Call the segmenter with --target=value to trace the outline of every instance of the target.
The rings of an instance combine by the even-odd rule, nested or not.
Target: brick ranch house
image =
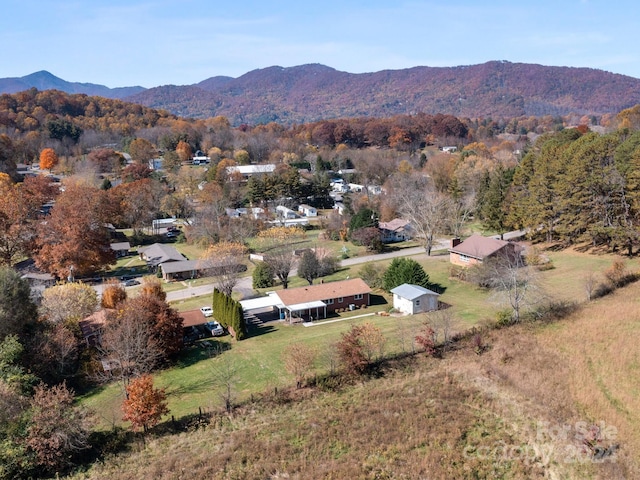
[[[462,242],[458,239],[452,239],[452,246],[449,250],[450,256],[450,263],[456,265],[465,267],[475,265],[481,263],[490,258],[499,255],[506,255],[515,256],[520,254],[521,247],[515,243],[479,235],[473,235]]]
[[[328,313],[359,308],[370,305],[370,288],[360,277],[341,281],[331,282],[270,292],[267,296],[241,301],[244,311],[269,307],[279,310],[281,319],[287,319],[292,322],[294,318],[301,318],[307,320],[326,318]]]

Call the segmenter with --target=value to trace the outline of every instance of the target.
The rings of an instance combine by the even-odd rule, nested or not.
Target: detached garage
[[[393,307],[400,312],[407,314],[414,314],[436,310],[438,309],[438,298],[439,294],[423,287],[416,285],[405,283],[391,290],[393,297]]]

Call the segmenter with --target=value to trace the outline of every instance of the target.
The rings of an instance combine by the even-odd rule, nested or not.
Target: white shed
[[[431,311],[438,309],[438,298],[439,294],[423,287],[416,285],[405,283],[391,290],[393,297],[393,305],[396,310],[408,314],[413,314]]]

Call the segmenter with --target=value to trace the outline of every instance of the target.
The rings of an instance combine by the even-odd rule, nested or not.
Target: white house
[[[226,167],[227,175],[231,176],[235,173],[240,174],[245,180],[255,175],[259,175],[272,174],[276,168],[276,164],[260,164],[258,165],[244,165],[232,166]]]
[[[438,298],[439,294],[423,287],[416,285],[405,283],[391,290],[393,297],[393,305],[395,309],[406,314],[413,314],[431,311],[438,309]]]
[[[309,205],[304,204],[300,204],[298,208],[298,212],[303,215],[307,217],[316,217],[317,215],[317,210],[316,208]]]
[[[415,233],[413,228],[408,221],[398,218],[397,218],[387,222],[379,222],[378,228],[381,230],[381,238],[383,243],[389,243],[400,242],[412,239]]]
[[[278,217],[286,219],[293,219],[298,218],[298,216],[296,212],[283,205],[280,205],[276,206],[276,213]]]

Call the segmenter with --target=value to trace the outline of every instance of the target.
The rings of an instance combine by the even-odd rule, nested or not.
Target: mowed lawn
[[[282,353],[289,345],[302,342],[315,349],[318,354],[316,372],[320,373],[328,371],[331,347],[354,323],[371,322],[381,329],[387,340],[384,354],[394,354],[411,349],[412,339],[428,318],[425,314],[404,317],[375,315],[375,312],[387,311],[392,307],[390,297],[385,295],[387,303],[348,313],[343,321],[308,327],[277,322],[270,322],[253,332],[250,337],[238,343],[228,336],[207,340],[213,348],[191,347],[185,351],[177,365],[154,375],[156,385],[167,389],[170,410],[176,417],[221,407],[220,386],[217,381],[220,369],[232,365],[235,371],[234,386],[236,401],[243,401],[254,395],[293,383],[293,379],[284,369]],[[412,257],[422,264],[431,281],[445,288],[440,300],[450,308],[453,315],[455,331],[467,329],[479,323],[494,320],[497,311],[504,306],[495,302],[489,292],[459,280],[449,278],[450,265],[447,255],[438,255],[428,258],[425,254]],[[585,297],[583,277],[594,271],[604,281],[603,273],[618,257],[607,255],[597,256],[575,252],[554,252],[548,255],[556,268],[539,273],[541,284],[552,294],[554,300],[583,301]],[[82,403],[98,412],[104,428],[120,423],[122,394],[120,385],[114,384],[99,389],[83,398]],[[193,298],[175,305],[179,310],[193,309],[211,302],[210,296]],[[361,264],[340,271],[334,278],[357,277]],[[369,313],[374,315],[356,318],[350,317]],[[390,260],[375,263],[386,266]],[[634,261],[627,263],[632,271]]]

